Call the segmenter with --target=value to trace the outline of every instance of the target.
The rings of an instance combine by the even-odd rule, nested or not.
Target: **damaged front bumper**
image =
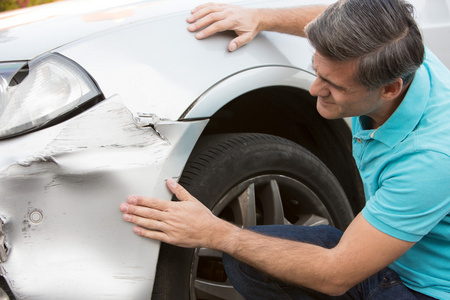
[[[169,199],[171,196],[164,182],[168,177],[179,177],[191,151],[208,120],[189,122],[158,121],[150,126],[136,125],[119,96],[114,96],[71,119],[57,125],[25,135],[0,141],[0,218],[3,222],[0,226],[0,273],[5,279],[17,299],[63,299],[69,295],[70,299],[150,299],[160,243],[133,235],[132,225],[123,221],[118,207],[129,194],[140,194]]]

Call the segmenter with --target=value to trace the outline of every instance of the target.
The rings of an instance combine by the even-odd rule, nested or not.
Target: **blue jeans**
[[[390,269],[386,268],[365,280],[351,289],[345,294],[341,296],[329,296],[313,290],[299,286],[295,286],[276,279],[245,264],[238,261],[228,255],[224,254],[223,261],[227,275],[236,290],[248,300],[257,299],[339,299],[373,299],[388,300],[393,299],[397,300],[408,299],[434,299],[432,298],[407,288],[402,282],[397,273]],[[255,226],[248,229],[267,235],[314,244],[327,248],[332,248],[337,245],[342,235],[342,231],[327,225],[309,227],[303,226],[281,225],[270,225],[266,226]]]

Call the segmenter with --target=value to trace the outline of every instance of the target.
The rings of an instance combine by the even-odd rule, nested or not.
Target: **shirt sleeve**
[[[385,233],[399,239],[412,242],[417,242],[438,224],[444,217],[450,213],[450,157],[445,154],[433,151],[421,151],[403,157],[393,162],[384,170],[379,178],[378,186],[380,187],[371,198],[369,198],[362,212],[364,217],[372,226]]]

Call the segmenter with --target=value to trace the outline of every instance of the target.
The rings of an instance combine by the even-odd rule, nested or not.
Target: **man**
[[[338,2],[327,8],[319,6],[277,10],[247,9],[227,5],[207,4],[194,9],[188,20],[191,32],[201,29],[196,36],[200,39],[220,31],[233,30],[239,35],[229,43],[229,50],[233,51],[250,41],[263,29],[306,36],[316,50],[313,63],[317,78],[309,90],[317,99],[317,109],[323,117],[331,119],[353,116],[353,153],[364,184],[367,204],[343,233],[331,227],[269,226],[255,227],[250,230],[238,228],[218,218],[173,180],[168,180],[168,187],[181,202],[171,202],[148,197],[132,196],[121,207],[125,220],[137,224],[133,230],[139,235],[184,247],[206,247],[224,252],[223,258],[227,273],[235,288],[248,299],[450,299],[450,138],[450,73],[431,52],[424,48],[419,30],[412,16],[413,8],[402,0],[349,0]]]

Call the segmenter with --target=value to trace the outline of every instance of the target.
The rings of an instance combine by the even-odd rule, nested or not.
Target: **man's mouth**
[[[322,97],[319,97],[317,98],[320,103],[321,101],[321,104],[328,105],[332,105],[335,103],[333,102],[324,100]]]

